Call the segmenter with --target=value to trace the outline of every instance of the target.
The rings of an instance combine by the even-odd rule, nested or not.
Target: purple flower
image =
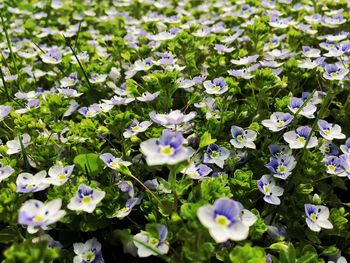
[[[345,78],[349,71],[347,68],[341,68],[334,64],[327,64],[325,67],[325,71],[323,75],[324,78],[330,80],[342,80]]]
[[[51,64],[57,64],[61,62],[62,58],[62,54],[59,48],[58,47],[54,47],[50,49],[45,53],[43,55],[42,53],[41,57],[44,63]]]
[[[343,168],[342,170],[340,159],[336,156],[328,156],[324,158],[325,164],[325,165],[327,169],[326,172],[329,174],[337,175],[343,172]]]
[[[183,147],[184,138],[180,132],[172,131],[167,129],[163,131],[161,138],[155,139],[157,138],[152,138],[148,140],[141,143],[140,146],[141,150],[146,157],[147,164],[151,166],[156,165],[166,164],[173,165],[188,159],[192,156],[193,152],[193,148],[187,148]]]
[[[328,141],[326,141],[321,145],[320,150],[321,152],[326,155],[330,155],[337,156],[339,153],[339,147],[336,145]]]
[[[302,99],[294,97],[293,97],[291,98],[290,99],[290,104],[288,107],[293,113],[297,113],[295,112],[299,111],[299,114],[306,117],[307,118],[313,118],[315,117],[314,114],[316,112],[317,108],[316,106],[310,103],[310,102],[303,106],[304,102]],[[302,107],[302,108],[300,111],[298,110]]]
[[[9,165],[5,166],[0,162],[0,182],[12,175],[14,171],[14,169],[10,166]]]
[[[77,73],[75,72],[71,73],[68,77],[64,77],[64,78],[60,80],[61,86],[62,87],[64,88],[74,86],[78,81]]]
[[[167,114],[162,114],[154,112],[151,112],[150,115],[149,115],[152,121],[163,126],[167,128],[174,129],[175,129],[175,126],[190,122],[193,118],[194,119],[197,114],[195,111],[193,111],[187,114],[183,114],[180,110],[173,110],[175,111],[171,111]]]
[[[221,168],[223,168],[225,160],[229,158],[230,154],[230,151],[224,147],[219,147],[219,146],[215,144],[212,144],[207,147],[207,151],[208,152],[204,153],[204,158],[203,162],[206,163],[213,163],[220,167]]]
[[[319,131],[320,135],[325,138],[325,139],[330,141],[334,139],[344,139],[347,137],[342,133],[341,132],[341,128],[339,125],[335,124],[331,124],[324,120],[318,120],[318,122],[317,123],[320,130]]]
[[[77,191],[75,196],[72,198],[67,206],[68,209],[75,211],[84,211],[90,213],[91,213],[95,210],[96,206],[105,196],[105,192],[100,190],[94,189],[84,184],[80,184]]]
[[[347,176],[350,180],[350,155],[348,154],[343,154],[339,157],[339,161],[341,166],[343,170],[343,172],[339,174],[338,175],[338,176],[343,177]]]
[[[248,68],[236,70],[228,70],[229,75],[237,77],[241,77],[245,79],[250,79],[254,77],[251,73],[258,69],[260,66],[260,64],[258,63],[253,65]]]
[[[22,225],[26,225],[28,233],[35,233],[41,228],[45,230],[48,229],[49,225],[53,224],[60,220],[65,215],[65,211],[60,209],[62,204],[62,200],[58,199],[53,200],[45,204],[38,200],[31,199],[27,201],[23,204],[19,210],[18,223]]]
[[[320,52],[322,52],[318,49],[315,49],[308,46],[304,46],[302,47],[303,53],[303,54],[305,57],[312,58],[316,58],[320,57]]]
[[[121,218],[128,216],[131,212],[133,207],[140,202],[141,199],[137,197],[133,198],[128,199],[125,205],[126,206],[122,208],[117,211],[116,217]]]
[[[255,149],[256,147],[254,143],[255,140],[257,136],[257,132],[247,129],[242,129],[241,127],[235,126],[233,125],[231,128],[231,132],[233,139],[230,140],[230,143],[236,148],[242,148],[246,147],[248,148]]]
[[[289,175],[291,175],[292,171],[295,167],[296,166],[296,162],[294,157],[290,155],[283,155],[281,156],[276,157],[278,158],[272,157],[271,156],[270,161],[269,163],[265,165],[273,174],[274,177],[279,178],[284,180],[288,178]]]
[[[302,126],[293,131],[286,132],[283,136],[284,140],[288,143],[289,143],[289,147],[292,149],[299,149],[304,147],[309,137],[311,137],[306,147],[308,148],[312,148],[317,146],[318,142],[317,138],[314,136],[311,136],[311,132],[311,128],[307,126]]]
[[[16,183],[17,187],[16,192],[21,193],[31,193],[41,191],[49,187],[50,186],[44,179],[47,175],[46,171],[41,171],[33,175],[29,173],[20,173],[16,179]]]
[[[101,250],[101,244],[97,241],[96,237],[88,240],[84,243],[75,243],[73,244],[74,252],[76,255],[73,260],[74,263],[104,263],[104,261]]]
[[[10,106],[0,105],[0,121],[2,121],[10,112],[12,107]]]
[[[188,175],[190,178],[195,179],[202,179],[206,176],[212,172],[212,169],[206,165],[202,164],[197,164],[191,163],[188,167],[183,169],[181,172],[184,174]]]
[[[129,166],[133,163],[127,162],[129,161],[124,161],[121,159],[117,157],[115,157],[110,153],[105,153],[100,155],[100,159],[109,167],[114,170],[118,169],[122,166]]]
[[[327,207],[323,206],[318,206],[310,204],[305,204],[306,222],[309,228],[313,231],[318,232],[323,228],[328,229],[332,229],[333,227],[332,223],[328,220],[329,216],[329,210]]]
[[[197,215],[201,223],[208,229],[210,234],[214,240],[218,243],[224,242],[228,240],[240,241],[246,239],[248,236],[249,231],[249,227],[254,224],[257,219],[255,215],[249,211],[243,208],[242,204],[238,202],[228,198],[223,197],[215,201],[213,205],[205,205],[199,208],[197,212]]]
[[[257,185],[259,190],[265,195],[264,197],[264,201],[271,204],[275,205],[279,205],[281,202],[279,198],[279,196],[283,196],[284,189],[276,185],[274,178],[270,175],[263,175],[260,180],[257,181]]]
[[[271,115],[270,119],[264,120],[262,121],[262,125],[270,129],[271,131],[276,132],[281,130],[287,127],[287,126],[294,118],[291,114],[287,113],[280,112],[276,112]]]
[[[268,146],[268,148],[270,153],[273,157],[277,158],[284,155],[290,155],[292,154],[292,150],[287,146],[281,145],[283,146],[272,144]]]
[[[345,144],[340,146],[341,151],[345,154],[350,154],[350,138],[348,138],[345,143]]]
[[[215,79],[211,81],[209,80],[204,81],[203,84],[203,85],[205,89],[208,94],[222,94],[228,90],[225,79],[221,78],[215,78]]]
[[[149,232],[142,231],[134,236],[133,240],[134,244],[137,248],[137,253],[139,257],[147,257],[152,255],[165,254],[168,252],[169,248],[169,244],[166,240],[168,232],[167,227],[159,224],[157,225],[158,231],[158,236],[156,237],[152,236]]]
[[[140,122],[136,120],[132,122],[128,129],[127,128],[123,134],[123,135],[125,138],[129,138],[133,136],[138,134],[138,133],[146,131],[151,124],[152,126],[152,122],[148,121]]]

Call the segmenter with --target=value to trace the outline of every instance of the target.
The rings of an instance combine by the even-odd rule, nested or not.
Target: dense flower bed
[[[350,257],[349,198],[350,156],[349,35],[350,1],[241,0],[237,1],[165,0],[103,0],[95,1],[45,0],[12,1],[0,1],[1,21],[0,49],[1,53],[0,106],[0,245],[3,262],[95,262],[216,262],[251,263],[274,262],[289,263],[344,262]]]

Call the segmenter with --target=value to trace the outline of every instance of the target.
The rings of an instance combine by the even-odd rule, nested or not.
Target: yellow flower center
[[[326,135],[330,135],[331,134],[330,130],[326,129],[327,130],[323,130],[323,131]]]
[[[317,219],[317,218],[316,214],[311,214],[310,217],[312,221],[316,221]]]
[[[119,166],[119,164],[115,161],[114,161],[110,163],[110,166],[113,168],[118,168]]]
[[[159,240],[153,237],[152,236],[149,240],[149,245],[152,246],[157,246],[159,242]]]
[[[277,171],[280,173],[285,173],[287,169],[287,167],[283,165],[279,165],[281,166],[278,166]]]
[[[63,180],[67,178],[66,177],[65,174],[60,174],[58,177],[59,180]]]
[[[337,75],[337,73],[335,72],[333,72],[329,74],[333,77],[336,77]]]
[[[33,220],[37,222],[40,222],[44,220],[46,218],[42,217],[44,216],[38,215],[36,216],[35,216]]]
[[[95,259],[95,254],[91,251],[87,252],[84,256],[84,261],[89,262],[93,262]]]
[[[334,165],[328,165],[327,167],[329,171],[334,172],[336,168]]]
[[[242,142],[246,141],[245,140],[244,136],[240,135],[237,136],[237,141]]]
[[[285,121],[278,120],[277,123],[278,128],[279,127],[283,127],[285,123],[283,122]]]
[[[266,185],[264,185],[263,189],[265,193],[270,193],[270,190],[268,186]]]
[[[222,227],[227,227],[230,223],[230,221],[226,216],[222,215],[218,215],[215,219],[215,223],[218,225]]]
[[[133,127],[132,128],[133,131],[138,131],[140,128],[141,127],[137,125]]]
[[[217,92],[220,91],[220,86],[215,86],[214,85],[213,90]]]
[[[305,138],[304,137],[300,137],[296,139],[298,140],[296,141],[303,143],[305,142]]]
[[[174,151],[174,150],[171,146],[167,145],[168,146],[165,146],[161,149],[161,153],[165,155],[173,155]]]
[[[82,203],[85,204],[90,203],[92,200],[90,196],[84,196],[82,199]]]

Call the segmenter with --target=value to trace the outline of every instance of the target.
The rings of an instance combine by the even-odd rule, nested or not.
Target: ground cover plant
[[[85,262],[181,262],[287,263],[346,262],[350,257],[350,232],[349,225],[350,197],[348,191],[350,175],[350,132],[349,37],[350,1],[266,0],[213,1],[189,0],[86,0],[82,1],[62,0],[0,1],[0,68],[0,249],[2,262]]]

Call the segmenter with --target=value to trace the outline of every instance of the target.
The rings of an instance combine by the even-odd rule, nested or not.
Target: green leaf
[[[317,254],[313,253],[309,253],[311,252],[308,253],[304,255],[296,261],[298,262],[296,263],[310,263],[317,262]]]
[[[7,244],[9,244],[18,240],[17,236],[18,234],[14,226],[8,226],[6,227],[0,231],[0,243]]]
[[[199,147],[202,148],[207,146],[216,142],[216,141],[217,140],[212,138],[210,133],[208,132],[206,132],[201,136],[200,141]]]
[[[99,158],[99,155],[94,153],[89,153],[85,154],[80,154],[75,157],[73,163],[74,161],[74,163],[78,169],[85,173],[90,173],[88,174],[96,175],[101,169],[101,162]]]
[[[246,244],[242,247],[243,246],[236,246],[232,251],[229,256],[232,263],[266,263],[266,257],[264,249],[260,247],[253,247],[252,248],[250,244]]]

